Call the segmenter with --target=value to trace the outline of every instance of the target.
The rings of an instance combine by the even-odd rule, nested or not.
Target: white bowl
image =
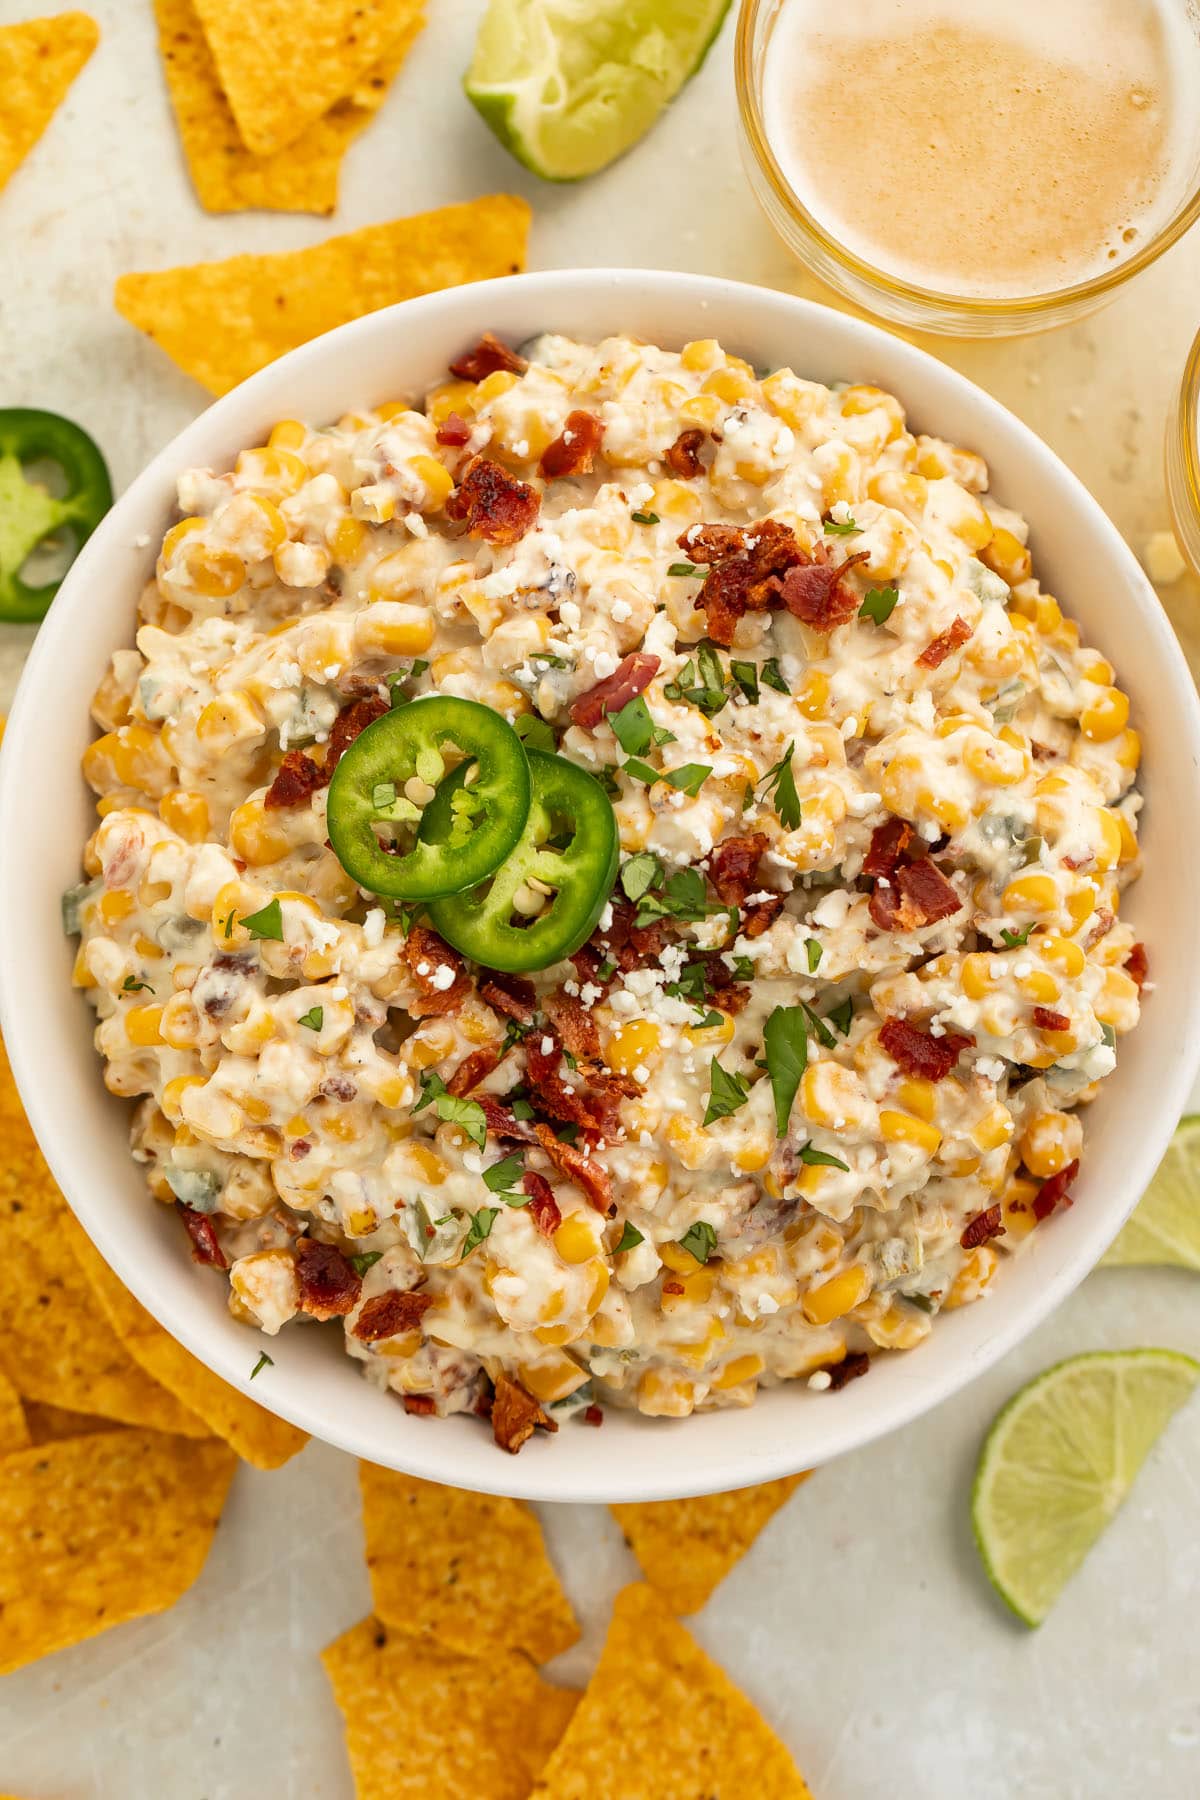
[[[1038,1324],[1091,1269],[1147,1184],[1185,1101],[1200,1052],[1200,938],[1193,919],[1200,886],[1200,706],[1173,631],[1133,555],[1080,483],[1038,439],[986,394],[927,355],[870,325],[790,296],[689,274],[575,271],[529,275],[430,295],[350,324],[282,359],[212,406],[159,455],[116,504],[75,564],[38,635],[15,704],[0,766],[0,1011],[21,1094],[52,1170],[85,1228],[121,1277],[165,1327],[230,1383],[310,1432],[363,1458],[445,1483],[545,1500],[646,1500],[731,1489],[820,1464],[914,1418],[980,1373]],[[151,1201],[127,1148],[128,1111],[104,1090],[87,1002],[69,986],[73,947],[59,931],[59,894],[78,880],[80,852],[94,817],[78,764],[89,735],[88,702],[114,648],[132,642],[136,597],[173,513],[175,476],[193,465],[225,466],[283,415],[323,422],[354,406],[422,391],[484,327],[518,342],[545,327],[593,339],[619,330],[671,345],[710,335],[758,365],[788,364],[807,377],[875,382],[900,396],[915,426],[984,453],[996,494],[1030,519],[1036,564],[1045,584],[1116,666],[1145,739],[1145,873],[1128,901],[1159,981],[1137,1032],[1122,1042],[1120,1068],[1087,1115],[1085,1156],[1073,1207],[1040,1230],[983,1301],[941,1318],[921,1349],[876,1360],[869,1377],[837,1393],[811,1394],[801,1382],[764,1394],[754,1407],[662,1422],[609,1408],[600,1432],[573,1421],[508,1458],[476,1419],[416,1419],[366,1382],[334,1333],[289,1329],[269,1343],[275,1365],[248,1381],[264,1340],[229,1318],[222,1283],[192,1263],[176,1219]]]

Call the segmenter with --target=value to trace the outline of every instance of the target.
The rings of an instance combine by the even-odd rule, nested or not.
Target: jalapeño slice
[[[364,729],[341,757],[330,781],[326,823],[334,853],[355,882],[374,893],[411,901],[426,901],[477,885],[501,865],[521,836],[530,805],[530,772],[524,746],[500,714],[478,703],[451,696],[437,695],[415,700],[380,717]],[[435,842],[423,829],[414,836],[411,828],[422,825],[423,806],[408,790],[413,783],[438,789],[424,816],[436,811],[443,826]],[[448,777],[443,750],[452,745],[465,758]],[[404,832],[414,840],[406,851],[399,840]]]
[[[35,552],[45,551],[50,560],[61,564],[61,556],[50,554],[53,545],[65,552],[68,535],[71,542],[67,561],[71,561],[112,503],[112,487],[105,462],[95,443],[79,426],[55,413],[25,408],[0,409],[0,621],[37,622],[45,615],[66,571],[40,583],[21,578],[26,563],[36,561]],[[62,494],[54,494],[37,479],[38,465],[56,465],[61,474]]]
[[[559,756],[532,750],[527,752],[532,778],[532,798],[521,839],[487,885],[435,901],[428,910],[436,930],[461,953],[488,967],[511,972],[540,970],[576,951],[592,933],[612,889],[618,862],[618,833],[612,806],[598,782],[585,770]],[[429,842],[444,843],[452,827],[456,787],[463,779],[458,771],[440,789],[424,816],[420,835]],[[551,890],[541,911],[530,919],[513,904],[522,887],[527,895],[541,891],[529,885],[532,880]]]

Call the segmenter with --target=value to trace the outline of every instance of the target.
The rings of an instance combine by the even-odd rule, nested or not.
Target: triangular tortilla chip
[[[12,1452],[27,1448],[31,1441],[27,1420],[16,1388],[7,1377],[0,1371],[0,1458]]]
[[[70,12],[0,27],[0,190],[37,142],[79,71],[88,60],[100,39],[96,22],[82,12]]]
[[[689,1614],[701,1609],[722,1579],[751,1546],[763,1528],[801,1482],[809,1478],[805,1473],[744,1489],[677,1501],[612,1505],[611,1509],[648,1581],[659,1590],[676,1613]]]
[[[35,1401],[25,1402],[24,1411],[30,1441],[35,1445],[60,1441],[64,1439],[126,1429],[119,1421],[80,1413]]]
[[[129,1619],[169,1608],[192,1583],[203,1566],[237,1462],[231,1451],[213,1439],[197,1443],[151,1431],[129,1430],[82,1436],[25,1450],[0,1461],[0,1675]]]
[[[236,256],[225,261],[122,276],[116,284],[115,304],[124,317],[151,337],[189,374],[215,394],[221,394],[289,350],[341,324],[407,298],[451,286],[516,272],[523,266],[530,213],[526,202],[511,196],[497,195],[362,229],[295,252]]]
[[[74,1219],[47,1169],[21,1107],[4,1048],[0,1042],[0,1318],[0,1365],[24,1398],[196,1438],[209,1435],[205,1423],[139,1368],[103,1319],[74,1254]]]
[[[263,1470],[279,1467],[306,1446],[308,1435],[255,1403],[209,1370],[157,1323],[126,1288],[73,1219],[71,1238],[79,1262],[105,1317],[129,1353],[142,1369],[200,1418],[216,1436],[223,1438],[242,1459]]]
[[[366,1553],[375,1614],[390,1626],[432,1636],[446,1649],[482,1657],[505,1647],[523,1650],[539,1664],[578,1641],[579,1627],[546,1551],[541,1528],[534,1514],[516,1500],[453,1489],[360,1462]]]
[[[427,1640],[415,1640],[370,1617],[349,1630],[327,1647],[321,1656],[343,1718],[357,1800],[527,1800],[532,1783],[566,1727],[579,1698],[576,1692],[545,1684],[526,1657],[512,1652],[490,1653],[482,1661],[458,1656]]]
[[[699,1648],[652,1589],[637,1583],[618,1594],[608,1637],[599,1662],[572,1721],[534,1790],[534,1800],[813,1800],[788,1751],[746,1698]]]
[[[255,155],[270,155],[297,139],[305,128],[358,86],[367,70],[386,55],[407,32],[415,6],[411,0],[255,0],[250,18],[245,0],[196,0],[196,7],[243,142]]]
[[[294,143],[273,155],[257,156],[246,148],[226,99],[192,0],[154,0],[166,79],[190,173],[200,204],[212,213],[258,208],[329,215],[336,206],[339,168],[349,144],[374,118],[424,21],[419,4],[412,5],[406,28],[379,63],[368,69],[351,92],[310,125]]]

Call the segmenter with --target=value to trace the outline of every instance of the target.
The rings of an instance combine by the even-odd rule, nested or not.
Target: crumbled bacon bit
[[[960,1236],[960,1243],[963,1249],[972,1249],[992,1239],[1005,1234],[1001,1205],[996,1203],[978,1214],[968,1221]]]
[[[537,1141],[535,1130],[531,1121],[517,1119],[509,1107],[490,1095],[482,1094],[475,1097],[485,1116],[486,1130],[492,1135],[504,1141],[533,1143]]]
[[[272,782],[263,799],[264,809],[273,810],[296,807],[306,804],[314,793],[326,783],[328,777],[324,769],[302,751],[289,749],[285,754]]]
[[[390,710],[388,700],[376,695],[357,699],[349,706],[342,709],[335,720],[330,733],[324,774],[327,780],[344,753],[367,726]]]
[[[663,1281],[661,1290],[664,1295],[678,1296],[687,1292],[683,1282],[673,1279]]]
[[[550,1184],[541,1174],[528,1170],[522,1178],[521,1187],[530,1198],[528,1210],[538,1232],[549,1239],[561,1224],[562,1216]]]
[[[349,1313],[357,1303],[361,1290],[361,1278],[337,1247],[311,1238],[301,1237],[295,1244],[295,1266],[299,1284],[301,1309],[321,1320]]]
[[[434,1296],[420,1292],[390,1289],[364,1302],[351,1334],[360,1341],[372,1343],[419,1329],[424,1314],[434,1303]]]
[[[501,1372],[497,1374],[491,1415],[494,1438],[499,1447],[515,1455],[533,1434],[537,1426],[555,1433],[559,1426],[526,1390]]]
[[[730,647],[738,620],[748,611],[759,611],[782,605],[781,580],[791,568],[811,561],[783,521],[767,518],[746,527],[712,524],[691,526],[676,541],[692,562],[710,566],[696,603],[705,610],[709,636],[721,646]]]
[[[810,564],[792,567],[782,579],[782,599],[789,612],[813,630],[826,633],[847,622],[858,613],[861,598],[842,579],[858,563],[869,560],[866,552],[855,553],[836,565],[829,562],[826,552]]]
[[[672,474],[681,479],[693,479],[702,473],[703,467],[698,454],[707,434],[698,427],[683,430],[664,453],[663,460]]]
[[[951,1031],[937,1037],[919,1028],[906,1019],[895,1017],[885,1021],[879,1033],[881,1045],[906,1076],[939,1082],[947,1076],[963,1050],[975,1041],[968,1035]]]
[[[579,997],[557,990],[544,998],[543,1009],[552,1026],[568,1052],[578,1060],[592,1061],[600,1056],[600,1041],[596,1022],[590,1010],[584,1006]]]
[[[870,1366],[870,1357],[865,1351],[848,1354],[841,1362],[825,1365],[825,1371],[830,1377],[829,1391],[838,1391],[850,1382],[866,1374]]]
[[[404,1409],[407,1414],[415,1416],[431,1416],[435,1414],[436,1408],[434,1399],[427,1395],[405,1394],[403,1398]]]
[[[492,1073],[499,1064],[501,1057],[499,1047],[486,1046],[469,1054],[457,1068],[447,1084],[447,1092],[454,1097],[462,1097],[468,1094]]]
[[[1033,1007],[1032,1018],[1035,1027],[1046,1032],[1063,1032],[1069,1030],[1071,1022],[1069,1016],[1041,1005]]]
[[[176,1202],[176,1209],[180,1215],[191,1239],[193,1260],[200,1264],[224,1270],[229,1267],[228,1261],[220,1244],[211,1218],[186,1206],[181,1202]]]
[[[531,981],[519,976],[490,970],[479,988],[480,997],[496,1011],[523,1026],[533,1023],[537,1008],[536,991]]]
[[[445,503],[445,514],[452,520],[466,522],[468,535],[501,546],[513,545],[528,532],[535,522],[540,506],[540,495],[534,487],[520,481],[499,463],[485,456],[476,456],[468,463],[455,489]]]
[[[890,879],[901,864],[908,859],[909,846],[915,842],[915,834],[909,822],[897,817],[891,817],[882,825],[874,828],[862,870],[863,875],[872,878],[884,877]]]
[[[462,448],[469,442],[472,426],[458,413],[452,410],[437,428],[435,435],[437,443],[445,447]]]
[[[576,1074],[576,1086],[567,1085],[560,1073],[562,1046],[554,1036],[549,1052],[543,1049],[541,1036],[535,1031],[526,1040],[524,1045],[528,1077],[537,1110],[561,1122],[576,1124],[589,1136],[609,1138],[620,1133],[619,1099],[641,1092],[639,1085],[630,1078],[582,1063]]]
[[[597,1427],[603,1426],[604,1418],[603,1410],[599,1405],[592,1403],[585,1408],[582,1417],[584,1422],[590,1426]]]
[[[905,931],[919,929],[951,916],[961,910],[963,903],[953,886],[931,861],[924,859],[898,867],[887,886],[882,881],[874,888],[868,907],[871,918],[882,930]]]
[[[310,1154],[312,1147],[311,1141],[305,1138],[298,1138],[290,1144],[289,1155],[291,1160],[300,1161]]]
[[[916,660],[917,666],[935,670],[955,650],[967,642],[972,634],[972,629],[962,617],[955,619],[951,626],[932,640]]]
[[[783,910],[785,896],[777,895],[766,899],[753,902],[742,911],[740,921],[741,934],[750,939],[754,939],[764,934]]]
[[[1134,942],[1124,963],[1125,971],[1135,983],[1140,991],[1144,988],[1149,974],[1147,951],[1143,942]]]
[[[1043,1182],[1031,1205],[1036,1220],[1040,1222],[1050,1215],[1059,1204],[1069,1206],[1071,1201],[1068,1191],[1079,1172],[1079,1159],[1074,1159],[1060,1171]]]
[[[757,831],[743,836],[735,836],[721,842],[711,854],[708,878],[720,898],[726,905],[741,907],[751,892],[762,885],[758,877],[759,862],[768,847],[769,841],[765,833]]]
[[[583,729],[593,729],[609,713],[619,710],[648,686],[660,667],[660,657],[642,652],[635,652],[623,658],[614,672],[575,698],[569,708],[572,721]]]
[[[1092,925],[1083,943],[1084,951],[1090,951],[1103,939],[1112,928],[1115,922],[1115,915],[1109,908],[1098,908],[1093,917]]]
[[[404,958],[417,990],[417,998],[407,1009],[411,1017],[416,1019],[458,1011],[470,990],[470,982],[461,956],[429,927],[416,923],[408,933],[403,949]],[[451,969],[454,978],[448,986],[440,986],[434,978],[441,969]]]
[[[562,431],[547,447],[540,460],[539,472],[547,480],[591,472],[595,457],[601,451],[603,431],[601,420],[587,411],[575,410],[568,415]]]
[[[523,373],[527,367],[526,361],[488,330],[470,351],[449,364],[450,373],[461,380],[476,383],[497,372]]]
[[[590,1205],[606,1216],[611,1216],[615,1211],[609,1176],[606,1171],[576,1148],[560,1141],[548,1125],[535,1123],[533,1129],[537,1141],[547,1156],[563,1176],[575,1182],[582,1189]]]

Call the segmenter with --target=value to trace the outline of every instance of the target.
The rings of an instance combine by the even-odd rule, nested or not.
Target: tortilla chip
[[[340,163],[351,142],[374,118],[424,21],[419,5],[412,6],[405,30],[380,61],[366,71],[355,87],[282,152],[260,157],[246,149],[217,77],[216,68],[192,0],[154,0],[166,78],[190,173],[200,204],[211,213],[225,213],[253,208],[331,214],[336,206]]]
[[[24,1411],[30,1440],[35,1446],[64,1439],[126,1429],[117,1421],[77,1412],[38,1402],[27,1402]]]
[[[69,12],[0,27],[0,186],[1,190],[42,134],[77,74],[88,60],[99,41],[99,30],[94,20],[82,12]]]
[[[170,1607],[198,1576],[206,1558],[236,1464],[232,1451],[214,1440],[195,1443],[151,1431],[130,1430],[82,1436],[20,1452],[0,1463],[0,1675],[127,1620]]]
[[[307,127],[358,86],[369,68],[389,53],[408,31],[419,4],[411,0],[255,0],[250,20],[244,0],[195,0],[197,11],[242,140],[256,156],[270,155],[296,140]]]
[[[637,1583],[618,1594],[605,1647],[582,1701],[534,1791],[534,1800],[751,1800],[813,1800],[790,1755],[748,1699],[699,1648],[652,1588]]]
[[[78,1227],[44,1163],[22,1109],[4,1048],[0,1041],[0,1242],[0,1365],[24,1398],[195,1438],[208,1435],[204,1422],[140,1369],[101,1316],[73,1252]]]
[[[512,196],[497,195],[362,229],[295,252],[236,256],[225,261],[122,276],[114,289],[117,311],[158,343],[188,373],[215,394],[220,395],[289,350],[341,324],[407,298],[463,283],[516,272],[523,266],[530,211],[525,202]]]
[[[104,1317],[131,1356],[143,1370],[204,1422],[214,1435],[222,1437],[242,1459],[261,1469],[279,1468],[307,1444],[308,1435],[255,1403],[209,1370],[163,1328],[121,1282],[73,1219],[72,1241],[80,1264]]]
[[[690,1614],[700,1609],[735,1563],[747,1552],[765,1525],[809,1474],[805,1473],[744,1489],[677,1501],[610,1506],[648,1582],[658,1590],[677,1614]]]
[[[395,1628],[434,1636],[442,1647],[479,1657],[504,1648],[521,1649],[540,1664],[579,1640],[578,1624],[545,1549],[541,1527],[530,1509],[511,1499],[459,1490],[359,1463],[367,1557],[375,1615]]]
[[[532,1784],[567,1725],[579,1698],[577,1693],[545,1683],[522,1654],[502,1651],[479,1661],[453,1653],[428,1640],[411,1638],[374,1618],[366,1618],[328,1646],[321,1656],[345,1722],[347,1748],[359,1800],[527,1800]]]
[[[0,1457],[27,1448],[31,1441],[27,1420],[16,1389],[6,1376],[0,1371]]]

